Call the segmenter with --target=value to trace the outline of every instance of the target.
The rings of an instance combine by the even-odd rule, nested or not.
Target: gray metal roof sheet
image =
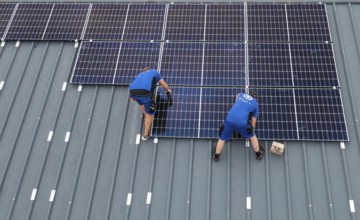
[[[329,19],[350,140],[344,143],[345,149],[337,142],[286,142],[285,154],[280,157],[267,152],[263,161],[257,161],[251,148],[245,147],[245,141],[234,141],[227,143],[219,161],[215,163],[210,159],[211,149],[216,140],[182,139],[160,138],[156,144],[153,139],[135,144],[142,127],[141,112],[135,103],[129,101],[127,88],[120,86],[83,86],[80,92],[79,86],[67,84],[66,91],[61,91],[72,72],[72,64],[77,51],[73,42],[21,42],[18,48],[15,42],[6,42],[4,47],[0,47],[0,77],[5,83],[0,95],[0,219],[52,219],[56,220],[73,219],[120,219],[124,220],[161,219],[181,220],[186,219],[285,219],[344,219],[359,220],[360,202],[360,131],[359,125],[360,67],[360,4],[352,3],[341,4],[337,3],[327,3]],[[271,142],[267,140],[265,144],[268,149]],[[353,200],[355,210],[350,209]],[[131,193],[133,199],[128,200]],[[50,142],[51,130],[53,134]]]

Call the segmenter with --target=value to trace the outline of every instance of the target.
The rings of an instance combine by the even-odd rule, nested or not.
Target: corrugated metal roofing
[[[127,88],[119,86],[80,86],[66,84],[72,72],[72,66],[77,50],[72,42],[21,42],[18,48],[15,42],[6,42],[4,47],[0,47],[0,80],[5,82],[0,94],[0,219],[59,219],[118,219],[127,220],[150,219],[197,219],[285,219],[359,219],[360,203],[360,146],[359,109],[360,83],[360,4],[327,3],[327,8],[340,81],[350,140],[342,145],[337,142],[286,142],[286,152],[281,158],[268,152],[262,161],[257,161],[251,149],[242,140],[227,143],[220,160],[216,163],[209,159],[215,140],[181,139],[159,139],[157,144],[153,139],[137,144],[142,124],[141,112],[136,104],[129,101]]]

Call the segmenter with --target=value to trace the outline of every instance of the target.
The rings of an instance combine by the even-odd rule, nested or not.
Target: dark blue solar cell
[[[244,41],[245,37],[244,32],[244,4],[208,4],[206,8],[206,32],[205,41],[230,41],[235,42]]]
[[[289,52],[289,44],[280,44],[260,43],[258,44],[248,44],[249,80],[249,86],[285,87],[293,86],[290,57]]]
[[[167,83],[171,85],[201,85],[202,81],[202,71],[203,53],[204,47],[203,43],[164,43],[164,45],[161,63],[161,73]]]
[[[9,40],[41,40],[44,34],[45,29],[47,24],[52,10],[55,4],[43,3],[19,3],[16,13],[12,21],[5,38]]]
[[[165,40],[176,41],[204,41],[205,5],[201,4],[170,4],[168,11],[166,29],[165,36]]]
[[[11,3],[3,3],[5,4],[0,4],[0,37],[3,38],[3,36],[9,23],[11,17],[13,13],[14,9],[16,5],[17,4]]]
[[[158,89],[158,94],[156,98],[156,112],[154,118],[151,135],[157,137],[172,137],[193,138],[197,138],[199,135],[199,119],[200,99],[200,95],[201,89],[193,87],[171,87],[173,93],[172,97],[168,97],[160,86]]]
[[[85,22],[89,8],[89,4],[55,4],[54,8],[51,14],[51,16],[45,31],[45,35],[43,37],[44,40],[71,40],[80,39],[84,28]]]
[[[336,67],[333,53],[332,44],[323,44],[291,44],[291,55],[292,61],[294,82],[294,86],[299,87],[328,87],[339,86]]]
[[[206,43],[205,46],[203,72],[203,77],[201,85],[210,86],[245,86],[245,51],[243,43]]]
[[[275,4],[248,4],[247,7],[248,34],[248,41],[257,42],[288,42],[288,32],[287,27],[286,16],[285,5]]]
[[[298,120],[299,138],[302,140],[314,140],[337,141],[341,141],[348,140],[348,136],[344,114],[340,90],[338,89],[295,89],[296,102],[297,122]]]
[[[73,75],[70,82],[77,84],[113,84],[114,77],[118,59],[121,42],[82,42],[80,48],[77,59],[75,65]]]
[[[128,4],[106,4],[99,3],[101,4],[93,4],[91,9],[91,13],[89,18],[83,39],[88,40],[121,40],[123,35],[124,25],[128,8]]]
[[[120,53],[116,70],[114,81],[115,84],[127,85],[131,83],[135,76],[142,71],[144,67],[149,67],[153,69],[157,69],[159,60],[160,52],[160,43],[150,42],[123,42],[121,45]]]
[[[325,4],[289,4],[291,5],[286,5],[287,11],[290,40],[290,41],[295,42],[320,42],[331,41],[331,38],[328,23],[327,15],[326,11]]]
[[[126,40],[158,40],[156,41],[162,40],[162,33],[164,25],[165,10],[166,4],[150,4],[131,4],[130,5],[126,21],[126,25],[123,39]]]

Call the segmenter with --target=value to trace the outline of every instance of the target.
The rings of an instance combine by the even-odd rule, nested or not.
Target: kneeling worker
[[[154,93],[157,82],[161,85],[168,95],[171,95],[171,91],[166,82],[162,78],[159,72],[154,69],[150,69],[149,67],[145,67],[142,72],[138,74],[130,85],[129,89],[130,91],[130,99],[137,101],[141,109],[145,116],[145,121],[144,132],[142,138],[144,141],[148,139],[150,134],[151,123],[152,123],[155,112],[155,101]]]
[[[254,131],[256,125],[256,121],[258,116],[258,111],[257,94],[254,92],[250,92],[250,94],[243,93],[239,94],[234,105],[230,110],[225,120],[223,126],[220,130],[221,131],[220,138],[214,148],[213,153],[213,160],[218,161],[221,152],[223,148],[226,141],[230,140],[233,134],[235,129],[242,137],[246,139],[250,139],[251,144],[256,154],[256,159],[258,160],[262,159],[264,152],[263,146],[259,146],[259,143]]]

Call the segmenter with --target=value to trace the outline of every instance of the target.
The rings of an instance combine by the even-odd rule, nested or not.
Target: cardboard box
[[[274,141],[273,140],[271,147],[270,151],[272,151],[270,152],[277,155],[281,155],[279,156],[283,155],[285,149],[285,145],[281,143]]]

